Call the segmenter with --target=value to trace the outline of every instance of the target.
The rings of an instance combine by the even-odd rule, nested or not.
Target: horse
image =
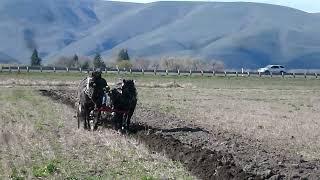
[[[113,106],[113,108],[117,110],[114,115],[113,120],[113,124],[115,129],[118,130],[120,129],[124,131],[128,131],[129,130],[130,122],[131,119],[137,104],[137,91],[133,80],[127,80],[123,79],[121,83],[121,87],[115,88],[113,88],[109,94],[111,102]],[[122,113],[118,111],[126,112],[127,113]]]
[[[78,96],[77,108],[78,126],[79,129],[83,121],[83,128],[86,129],[90,129],[92,130],[97,128],[97,125],[92,123],[92,121],[90,121],[90,117],[94,117],[94,115],[89,113],[92,113],[95,108],[96,104],[99,103],[97,99],[95,94],[97,94],[93,87],[90,84],[92,83],[92,79],[91,77],[87,77],[80,82],[77,92]]]

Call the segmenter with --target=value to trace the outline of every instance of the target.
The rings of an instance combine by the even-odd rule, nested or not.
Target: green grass
[[[14,167],[13,166],[12,171],[10,177],[12,180],[22,180],[26,179],[26,171],[23,170],[19,170]]]
[[[15,72],[10,73],[8,72],[1,72],[0,74],[0,78],[5,78],[24,79],[45,80],[79,80],[85,77],[86,75],[86,73],[74,72],[66,73],[68,72],[61,72],[57,73],[49,72],[26,72],[19,72],[21,73]]]
[[[34,100],[32,95],[28,93],[25,93],[25,90],[17,89],[0,89],[0,101],[6,101],[11,102],[18,103],[22,101],[28,101],[33,103],[37,102],[35,101]]]
[[[108,73],[103,75],[108,81],[113,82],[118,81],[119,78],[124,78],[133,79],[137,80],[138,84],[144,83],[150,83],[159,84],[171,82],[175,82],[179,84],[191,84],[199,88],[224,89],[237,89],[241,88],[250,89],[283,89],[287,90],[300,88],[301,89],[320,89],[320,80],[313,77],[309,77],[306,79],[302,77],[295,78],[289,77],[285,78],[277,77],[269,78],[271,77],[240,77],[230,76],[226,77],[220,76],[201,76],[197,75],[189,76],[179,76],[173,75],[165,76],[148,74],[142,75],[134,74],[130,75],[129,73],[117,75],[116,73]],[[0,73],[0,78],[5,79],[14,79],[31,80],[35,81],[40,80],[47,80],[51,81],[55,80],[64,81],[78,81],[86,77],[88,75],[85,73],[73,72],[58,72],[60,73],[46,72],[41,73],[39,72],[20,72],[22,73],[13,72],[11,73],[7,72]]]
[[[46,164],[39,166],[33,166],[32,169],[32,173],[34,177],[49,177],[47,176],[51,175],[57,171],[57,161],[52,160],[50,161]]]

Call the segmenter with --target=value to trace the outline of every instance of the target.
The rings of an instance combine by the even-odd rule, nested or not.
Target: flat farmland
[[[76,129],[75,111],[66,105],[55,102],[46,97],[41,96],[40,93],[33,88],[23,87],[14,87],[8,88],[0,87],[0,123],[1,127],[0,136],[0,179],[13,179],[17,180],[30,179],[86,179],[90,180],[103,179],[124,179],[129,177],[131,179],[165,179],[169,178],[186,179],[194,179],[179,162],[170,160],[161,154],[149,151],[146,146],[136,139],[129,137],[125,137],[113,131],[100,131],[94,133]]]
[[[177,83],[182,87],[174,88],[140,88],[139,94],[142,104],[176,116],[187,120],[191,123],[199,124],[209,129],[218,129],[239,134],[251,139],[262,141],[268,145],[282,150],[286,150],[297,155],[302,155],[310,159],[320,158],[320,145],[319,141],[320,137],[320,81],[306,81],[283,80],[279,79],[280,83],[275,80],[249,80],[245,79],[242,85],[241,79],[225,79],[225,80],[190,83]]]
[[[246,177],[268,179],[292,179],[297,178],[320,179],[320,124],[319,119],[320,111],[320,80],[315,78],[295,78],[223,77],[151,76],[106,74],[104,76],[111,86],[121,78],[135,79],[138,90],[138,106],[133,118],[133,123],[143,125],[148,131],[147,136],[143,136],[143,141],[151,151],[155,150],[164,154],[166,158],[181,162],[192,174],[201,179],[242,179]],[[42,76],[38,73],[22,74],[0,74],[1,84],[5,89],[25,87],[32,90],[45,89],[61,99],[75,100],[75,90],[77,83],[87,74],[73,73],[46,73]],[[212,154],[218,153],[216,160],[222,163],[215,165],[210,161],[212,165],[199,164],[201,171],[188,164],[187,153],[183,155],[166,148],[164,145],[156,146],[149,141],[156,140],[158,136],[169,137],[178,140],[178,144],[170,145],[171,149],[187,146],[192,149],[197,148],[198,154],[203,154],[203,150],[208,150]],[[232,176],[227,176],[230,171],[222,170],[226,165],[233,170]],[[165,139],[161,139],[160,144],[164,144]],[[137,138],[136,134],[132,136],[133,140]],[[73,123],[76,128],[76,123],[74,120],[68,127]],[[192,157],[199,158],[199,156],[192,155]],[[205,156],[200,156],[206,160]]]

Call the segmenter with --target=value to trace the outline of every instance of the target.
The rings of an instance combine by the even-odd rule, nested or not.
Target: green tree
[[[34,49],[34,50],[31,57],[31,65],[34,66],[40,66],[41,64],[42,59],[38,56],[38,52],[37,49]]]
[[[127,49],[121,49],[118,54],[117,61],[119,62],[125,60],[130,60],[130,57],[129,57]]]
[[[85,61],[81,64],[81,68],[85,70],[89,69],[90,67],[90,65],[89,61]]]
[[[73,57],[73,66],[75,67],[79,67],[79,65],[80,67],[79,58],[76,53]]]
[[[123,61],[118,61],[117,64],[118,68],[123,69],[121,68],[129,69],[133,67],[133,65],[130,61],[126,60],[121,60]]]
[[[94,68],[104,68],[105,67],[105,63],[104,63],[100,54],[98,53],[97,53],[94,58],[93,63]]]

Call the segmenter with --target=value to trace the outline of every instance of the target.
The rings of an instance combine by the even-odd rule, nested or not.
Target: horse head
[[[118,83],[120,85],[121,83],[121,86],[117,88],[112,89],[109,95],[113,105],[117,108],[126,109],[131,105],[133,101],[136,101],[137,92],[136,91],[135,85],[133,80],[127,80],[123,79],[122,82]]]
[[[137,94],[135,86],[135,81],[133,80],[127,80],[123,79],[122,92],[124,96],[128,96],[130,97],[134,96],[134,98]]]

